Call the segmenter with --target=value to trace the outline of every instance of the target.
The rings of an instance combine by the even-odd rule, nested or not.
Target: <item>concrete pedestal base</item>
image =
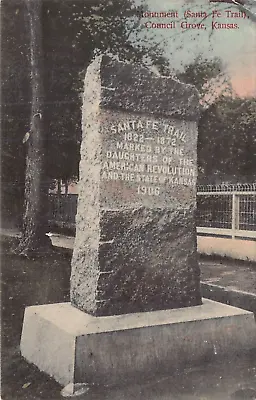
[[[113,384],[129,380],[135,380],[147,378],[158,372],[169,373],[173,369],[210,360],[218,355],[223,356],[249,349],[256,348],[256,326],[253,313],[209,300],[203,299],[203,305],[178,309],[103,317],[94,317],[80,311],[67,303],[26,307],[21,342],[21,353],[29,362],[33,363],[41,370],[52,376],[61,384],[78,383]]]

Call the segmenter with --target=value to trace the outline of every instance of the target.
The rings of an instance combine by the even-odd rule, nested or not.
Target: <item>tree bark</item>
[[[44,91],[43,56],[42,13],[42,0],[26,0],[29,18],[30,28],[30,50],[31,72],[31,111],[30,134],[26,143],[27,147],[24,209],[22,236],[17,251],[20,255],[31,256],[39,255],[51,247],[51,241],[46,235],[46,209],[48,188],[44,181],[44,110]]]

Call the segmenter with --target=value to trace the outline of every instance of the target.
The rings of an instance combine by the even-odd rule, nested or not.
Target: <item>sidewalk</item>
[[[223,258],[215,259],[211,257],[200,257],[201,281],[201,291],[203,297],[250,311],[253,311],[256,319],[256,264],[252,262],[246,262],[244,261],[227,259]]]
[[[231,290],[237,290],[251,293],[256,295],[256,263],[250,262],[243,262],[245,261],[227,259],[223,258],[215,259],[208,257],[200,257],[201,277],[202,281],[209,284],[213,285],[217,285],[225,288]]]

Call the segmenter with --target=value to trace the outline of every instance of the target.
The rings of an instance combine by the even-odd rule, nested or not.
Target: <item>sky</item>
[[[227,73],[231,79],[233,88],[238,95],[242,97],[256,96],[256,20],[254,21],[247,15],[243,15],[236,5],[212,3],[210,5],[208,0],[136,0],[136,4],[146,3],[150,12],[178,11],[178,18],[156,18],[148,17],[142,18],[141,24],[143,28],[141,36],[149,40],[152,38],[160,43],[164,50],[166,56],[170,61],[171,66],[175,69],[182,70],[185,64],[192,63],[196,56],[200,54],[205,58],[219,57],[223,62]],[[192,18],[194,17],[187,18],[187,23],[204,23],[204,29],[181,29],[180,22],[185,21],[184,12],[189,10],[191,12],[205,12],[208,16],[202,22],[202,17]],[[151,27],[151,23],[166,23],[167,22],[176,21],[175,29],[158,29]],[[221,23],[238,24],[238,29],[212,29],[212,23]],[[221,17],[212,17],[212,10],[217,10],[221,13]],[[249,8],[256,13],[256,5]],[[237,17],[238,14],[231,14],[231,12],[240,12],[240,17]],[[147,27],[145,27],[145,22],[148,22]]]

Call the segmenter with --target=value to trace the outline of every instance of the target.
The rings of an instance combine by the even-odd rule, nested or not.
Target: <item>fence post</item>
[[[236,238],[235,237],[236,230],[240,229],[239,228],[239,195],[234,192],[232,194],[232,239]]]

